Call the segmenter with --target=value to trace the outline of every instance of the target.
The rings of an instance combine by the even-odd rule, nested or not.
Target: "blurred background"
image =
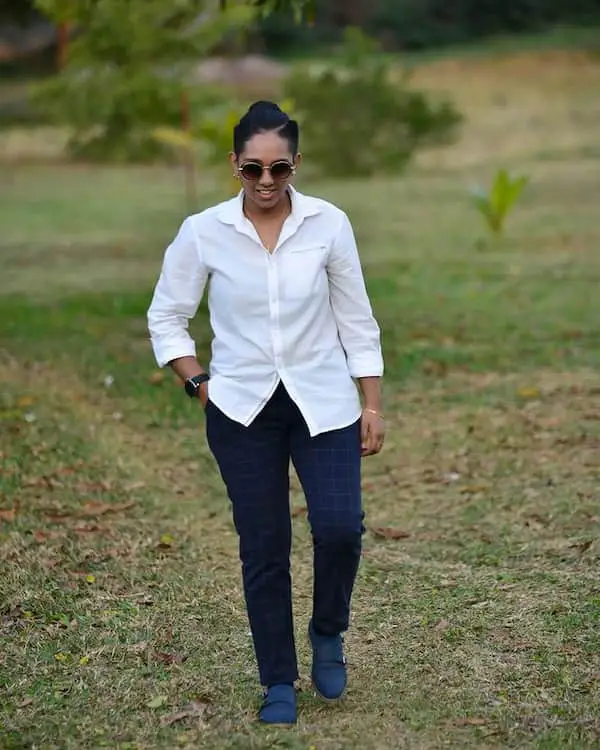
[[[3,0],[0,4],[0,684],[0,748],[352,748],[529,747],[547,750],[598,747],[599,500],[600,390],[597,295],[600,271],[600,0]],[[256,698],[255,676],[238,574],[236,541],[223,488],[204,442],[202,416],[167,371],[157,371],[149,346],[145,317],[165,249],[185,216],[233,195],[227,159],[234,124],[256,98],[273,98],[300,122],[303,163],[297,187],[340,204],[354,223],[371,298],[383,335],[388,436],[383,454],[364,463],[368,530],[349,646],[356,678],[345,711],[325,714],[303,686],[303,723],[294,735],[266,737],[255,729],[249,707]],[[310,608],[310,546],[300,487],[292,477],[298,617]],[[202,363],[210,357],[210,330],[204,301],[192,326]]]

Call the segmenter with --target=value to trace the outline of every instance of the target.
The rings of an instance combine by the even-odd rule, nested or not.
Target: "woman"
[[[189,397],[198,398],[205,410],[207,441],[228,491],[239,541],[244,591],[264,698],[258,717],[267,724],[294,724],[297,716],[295,682],[298,677],[291,600],[290,553],[289,463],[291,458],[305,494],[314,547],[314,586],[312,618],[307,628],[313,652],[312,679],[317,693],[326,700],[340,699],[347,685],[342,633],[348,628],[351,595],[360,558],[363,521],[361,498],[361,457],[380,452],[384,436],[380,384],[383,368],[379,331],[366,291],[352,228],[345,213],[328,202],[299,193],[290,185],[300,162],[298,125],[272,102],[256,102],[235,128],[231,166],[242,187],[239,196],[187,218],[167,250],[147,318],[155,357],[160,367],[168,364],[182,380]],[[211,327],[214,335],[209,375],[197,361],[194,343],[187,330],[188,321],[195,315],[207,282]],[[362,405],[354,380],[364,397]]]

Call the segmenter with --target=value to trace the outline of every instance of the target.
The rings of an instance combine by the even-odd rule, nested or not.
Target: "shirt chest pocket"
[[[329,248],[326,244],[315,244],[295,246],[286,249],[281,255],[281,288],[283,297],[289,299],[308,299],[321,296],[328,293],[326,268]]]

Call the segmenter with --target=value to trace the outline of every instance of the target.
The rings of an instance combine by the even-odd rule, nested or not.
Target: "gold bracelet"
[[[379,417],[383,420],[385,420],[385,417],[379,412],[373,409],[368,408],[364,408],[363,411],[366,412],[371,413]]]

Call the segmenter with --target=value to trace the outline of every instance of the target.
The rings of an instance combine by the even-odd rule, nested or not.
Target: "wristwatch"
[[[207,373],[203,373],[196,376],[191,377],[186,380],[184,385],[185,391],[190,398],[197,398],[199,393],[200,386],[204,383],[208,381],[210,377]]]

